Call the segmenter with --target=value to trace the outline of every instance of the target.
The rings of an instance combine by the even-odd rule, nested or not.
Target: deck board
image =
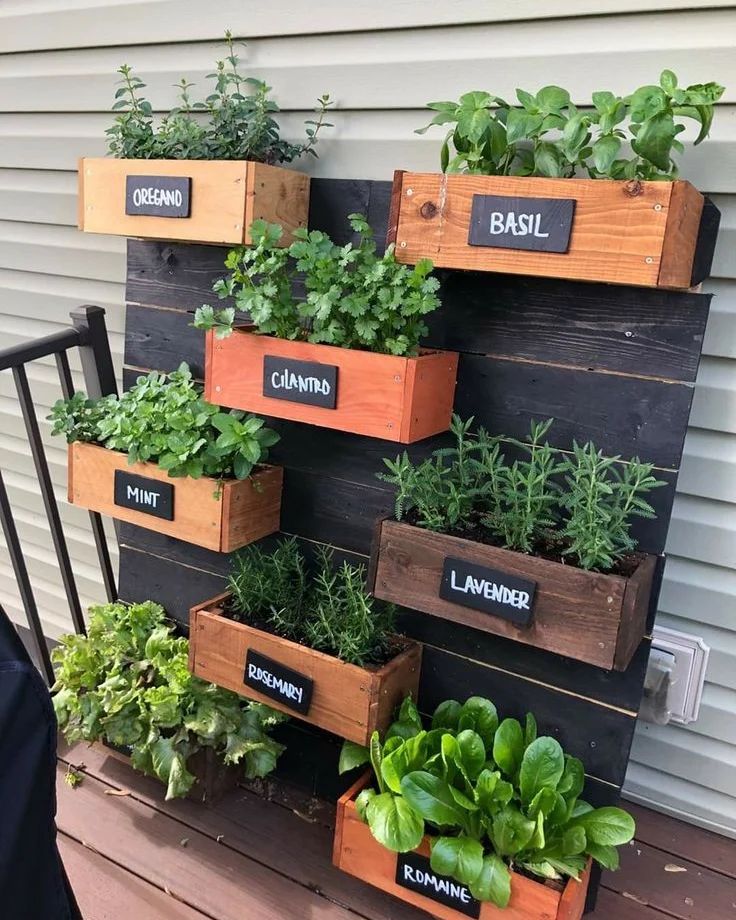
[[[72,885],[78,894],[86,920],[111,920],[130,915],[140,920],[288,920],[425,920],[428,916],[332,868],[330,861],[332,830],[329,825],[331,810],[318,800],[293,799],[290,807],[264,798],[241,788],[211,809],[186,800],[164,802],[162,786],[95,748],[79,745],[69,748],[60,746],[59,809],[60,844]],[[736,916],[736,843],[634,805],[638,840],[622,850],[622,867],[619,873],[605,873],[593,920],[733,920]],[[66,761],[82,767],[84,782],[73,790],[62,780]],[[104,794],[121,788],[130,794],[121,797]],[[666,871],[671,866],[680,866],[685,872]]]

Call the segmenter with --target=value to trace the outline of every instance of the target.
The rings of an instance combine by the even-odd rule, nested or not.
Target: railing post
[[[85,305],[71,311],[70,315],[75,328],[81,332],[83,341],[79,349],[88,397],[93,399],[112,394],[117,394],[117,386],[105,320],[105,311],[101,306]]]

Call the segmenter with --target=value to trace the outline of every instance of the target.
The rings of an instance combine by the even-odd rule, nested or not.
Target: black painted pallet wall
[[[497,432],[524,437],[531,419],[556,418],[549,438],[562,449],[590,438],[608,453],[652,461],[667,486],[652,493],[658,519],[638,522],[634,531],[646,552],[663,553],[710,299],[708,295],[471,273],[442,272],[443,309],[434,317],[427,344],[461,352],[455,410]],[[543,732],[552,733],[587,765],[589,799],[601,804],[615,801],[624,778],[649,651],[647,638],[626,673],[608,672],[409,610],[401,616],[405,631],[426,643],[419,706],[427,712],[443,699],[478,694],[490,696],[503,714],[520,716],[534,710]],[[282,438],[271,457],[286,468],[281,529],[311,542],[330,542],[346,557],[366,561],[375,518],[391,509],[392,490],[375,478],[383,456],[396,456],[395,444],[274,419]],[[194,309],[205,302],[213,303],[212,282],[223,275],[224,248],[133,240],[129,241],[125,367],[126,386],[143,370],[170,370],[186,360],[198,377],[203,374],[203,335],[189,326]],[[184,625],[189,607],[221,590],[228,558],[125,524],[121,528],[121,595],[125,600],[157,599]],[[366,213],[381,240],[388,220],[390,182],[314,180],[309,225],[343,241],[350,236],[346,216],[355,211]],[[290,745],[278,773],[321,795],[335,796],[342,786],[335,773],[338,740],[296,724],[287,729]],[[440,436],[408,448],[412,456],[424,455],[443,441]]]

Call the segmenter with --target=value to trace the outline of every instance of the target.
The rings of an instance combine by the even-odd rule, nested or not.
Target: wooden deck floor
[[[212,810],[188,801],[162,802],[161,786],[95,749],[80,746],[60,752],[58,795],[59,846],[85,920],[273,920],[426,920],[427,914],[404,905],[331,867],[331,810],[317,803],[305,812],[284,802],[277,804],[240,789]],[[624,850],[621,872],[605,876],[594,920],[734,920],[736,916],[736,843],[643,809],[634,808],[639,828],[636,842]],[[83,766],[84,780],[74,790],[62,779],[68,762]]]

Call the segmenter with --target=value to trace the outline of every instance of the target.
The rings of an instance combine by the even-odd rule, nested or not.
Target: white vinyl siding
[[[493,5],[482,0],[377,0],[368,4],[279,0],[260,5],[231,0],[209,5],[193,0],[70,0],[62,6],[49,0],[13,1],[0,4],[0,313],[4,346],[62,328],[72,307],[88,302],[104,305],[118,370],[123,352],[125,243],[121,238],[85,235],[76,230],[76,162],[81,155],[103,155],[117,65],[128,62],[144,80],[157,108],[174,104],[173,83],[186,74],[202,94],[225,27],[244,37],[246,69],[270,82],[283,109],[283,133],[294,139],[317,96],[328,91],[336,101],[335,126],[319,144],[320,158],[309,166],[315,176],[390,179],[394,168],[436,170],[441,129],[422,137],[412,132],[429,120],[423,104],[483,88],[511,98],[517,84],[531,89],[553,81],[569,88],[579,104],[598,88],[623,92],[671,67],[687,83],[716,79],[727,86],[709,141],[684,156],[684,175],[712,196],[724,214],[710,289],[714,296],[668,545],[670,555],[661,602],[661,623],[702,635],[712,648],[700,721],[689,727],[639,726],[626,788],[636,797],[736,836],[736,422],[736,5],[717,1],[571,0],[564,4],[535,0]],[[47,630],[54,637],[70,625],[38,489],[32,473],[11,376],[0,374],[0,456]],[[64,504],[66,473],[64,445],[56,440],[48,449],[52,472],[84,601],[102,597],[86,514]],[[40,418],[58,395],[53,362],[39,362],[29,372]],[[6,554],[0,556],[0,600],[20,623],[24,621]]]

